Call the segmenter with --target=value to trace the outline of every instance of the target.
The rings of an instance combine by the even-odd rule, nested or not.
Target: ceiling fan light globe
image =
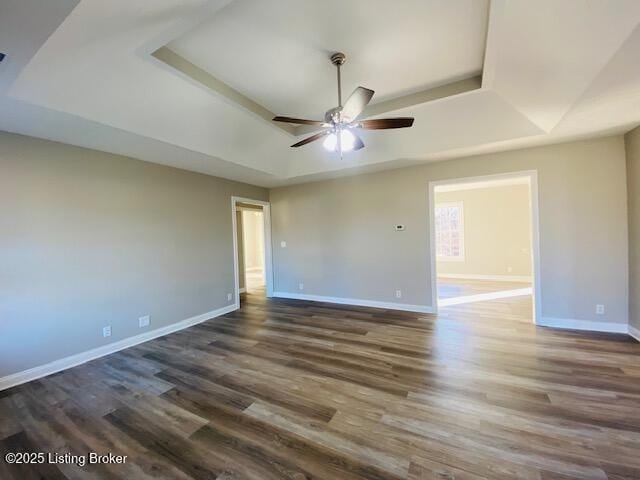
[[[354,148],[356,139],[352,132],[348,130],[341,130],[340,135],[341,133],[341,137],[342,151],[345,152],[352,151]]]
[[[331,151],[335,151],[337,147],[337,137],[335,133],[330,133],[324,141],[323,146],[326,150]]]
[[[348,130],[340,130],[341,143],[342,151],[347,152],[354,150],[356,141],[354,134]],[[323,143],[323,146],[326,150],[331,151],[338,151],[338,139],[336,133],[332,133],[327,136]]]

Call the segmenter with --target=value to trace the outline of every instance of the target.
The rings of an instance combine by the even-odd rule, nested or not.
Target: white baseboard
[[[633,337],[635,339],[640,342],[640,330],[636,328],[631,325],[628,326],[628,331],[629,335]]]
[[[274,292],[273,297],[292,299],[312,301],[368,307],[425,313],[434,313],[435,309],[431,306],[416,305],[358,299],[338,297],[334,297],[314,295],[285,292]]]
[[[474,280],[481,280],[502,281],[525,282],[532,282],[532,276],[502,275],[494,275],[472,274],[458,274],[452,273],[450,274],[438,274],[437,277],[440,278],[463,279]]]
[[[543,317],[537,320],[536,324],[540,326],[565,329],[592,331],[611,333],[630,333],[629,326],[626,324],[620,323],[598,322],[583,320],[569,319],[549,317]]]
[[[236,303],[163,327],[93,349],[26,370],[0,378],[0,391],[76,366],[87,362],[148,341],[195,325],[238,309],[240,305],[234,304]]]

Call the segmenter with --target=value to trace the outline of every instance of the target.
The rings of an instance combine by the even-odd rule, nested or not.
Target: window
[[[462,202],[456,202],[454,203],[445,203],[437,204],[435,208],[436,230],[436,255],[438,260],[451,261],[464,261],[463,206]]]

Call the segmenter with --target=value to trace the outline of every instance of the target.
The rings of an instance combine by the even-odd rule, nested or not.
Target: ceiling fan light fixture
[[[340,134],[342,151],[345,152],[352,151],[355,147],[356,138],[351,131],[347,130],[340,130]],[[331,151],[337,151],[338,147],[337,143],[338,138],[336,133],[332,133],[327,136],[323,143],[323,146],[326,150]]]
[[[338,106],[328,110],[325,114],[324,121],[303,119],[284,116],[275,116],[272,121],[301,125],[321,126],[325,130],[294,143],[291,147],[296,148],[324,138],[323,146],[327,151],[339,152],[342,158],[342,153],[363,149],[365,145],[360,137],[349,129],[355,128],[369,130],[379,130],[412,127],[414,119],[409,117],[376,119],[359,121],[358,118],[365,113],[365,109],[371,100],[375,92],[362,86],[356,88],[343,105],[342,98],[342,90],[340,68],[344,63],[346,58],[343,53],[338,52],[331,56],[331,62],[337,67]]]
[[[337,137],[335,133],[332,133],[328,135],[327,136],[323,143],[323,147],[328,151],[333,151],[336,149],[337,143]]]

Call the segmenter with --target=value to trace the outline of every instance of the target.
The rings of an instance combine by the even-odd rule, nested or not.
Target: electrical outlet
[[[281,248],[286,248],[287,246],[287,245],[286,241],[281,241],[280,244]]]
[[[232,300],[232,295],[231,293],[227,293],[227,300],[230,301]]]
[[[110,337],[112,332],[111,331],[111,326],[104,326],[102,330],[103,337]]]
[[[605,306],[602,304],[597,304],[596,307],[596,314],[601,315],[603,315],[605,312]]]
[[[402,294],[401,290],[396,290],[395,293],[395,298],[402,298]]]
[[[510,265],[508,268],[507,266],[507,272],[510,273],[514,270],[513,269]]]
[[[146,315],[148,316],[139,317],[139,327],[141,328],[149,326],[150,322],[150,316]]]
[[[299,290],[304,290],[304,285],[303,283],[299,283]]]

